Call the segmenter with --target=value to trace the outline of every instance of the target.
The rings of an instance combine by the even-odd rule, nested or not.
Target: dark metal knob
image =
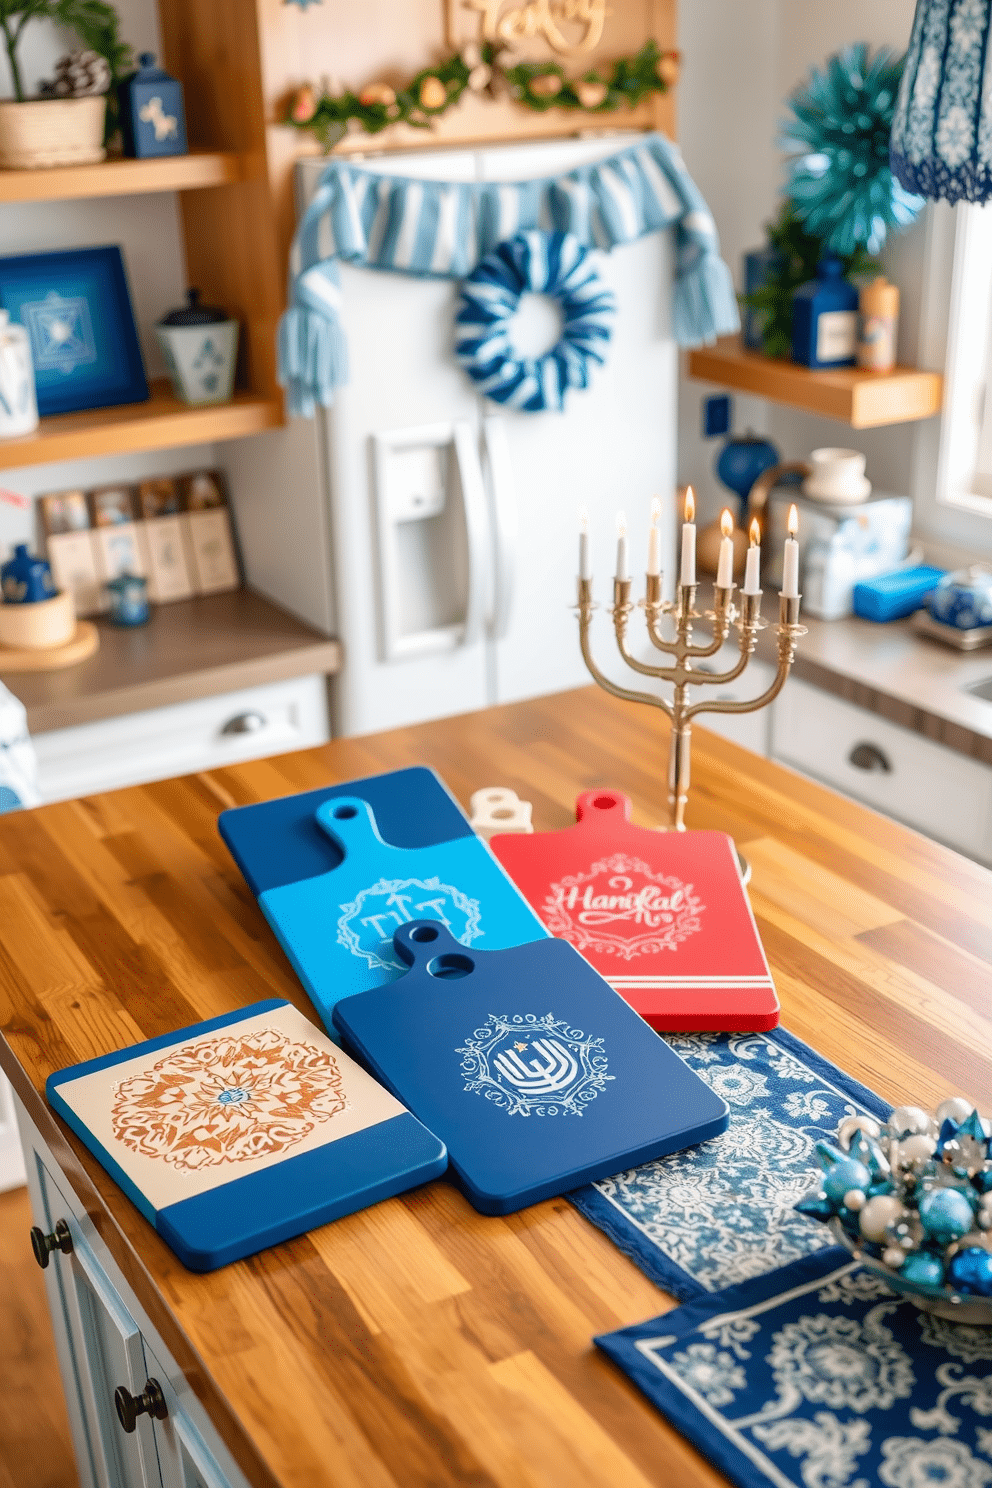
[[[43,1269],[48,1267],[51,1251],[58,1250],[65,1254],[72,1252],[73,1246],[71,1234],[65,1219],[60,1219],[56,1224],[54,1232],[47,1234],[37,1226],[31,1227],[30,1236],[33,1252],[38,1265]]]
[[[118,1418],[124,1431],[129,1434],[135,1432],[138,1415],[147,1414],[156,1419],[165,1419],[168,1414],[168,1407],[158,1381],[153,1378],[147,1378],[143,1393],[136,1398],[122,1385],[115,1390],[114,1401]]]
[[[222,735],[229,736],[255,733],[262,729],[266,726],[266,719],[260,712],[253,710],[232,717],[222,727],[220,731]]]
[[[848,757],[849,762],[855,767],[866,772],[883,773],[892,773],[892,765],[885,753],[874,744],[866,742],[860,742],[853,747]]]

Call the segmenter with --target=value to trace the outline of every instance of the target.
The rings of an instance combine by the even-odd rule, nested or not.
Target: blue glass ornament
[[[976,1246],[962,1250],[952,1257],[947,1267],[947,1280],[956,1292],[974,1295],[992,1297],[992,1254],[980,1247]]]
[[[992,9],[986,0],[919,0],[892,123],[890,161],[894,177],[908,190],[930,200],[985,202],[992,198],[992,164],[988,143],[992,137],[992,93],[983,88]]]
[[[893,176],[889,161],[889,139],[904,60],[883,49],[872,58],[867,43],[848,46],[828,60],[823,71],[813,70],[807,82],[788,98],[792,116],[783,124],[780,143],[792,160],[786,190],[808,232],[822,239],[831,251],[847,256],[862,248],[875,255],[882,249],[889,231],[902,231],[912,223],[923,206],[922,198],[910,194]]]
[[[923,1250],[912,1253],[908,1256],[900,1269],[898,1274],[903,1281],[918,1285],[937,1287],[942,1286],[944,1278],[944,1268],[941,1259],[937,1256]]]
[[[740,504],[740,516],[742,523],[746,513],[749,493],[756,480],[766,470],[780,462],[780,456],[776,447],[768,440],[758,436],[749,430],[746,435],[731,435],[724,444],[715,462],[715,471],[720,481],[738,496]]]
[[[871,1175],[866,1167],[858,1161],[848,1158],[835,1164],[826,1172],[823,1182],[823,1192],[831,1199],[842,1201],[845,1194],[853,1189],[864,1191],[870,1183]]]
[[[938,1188],[924,1195],[919,1202],[919,1216],[924,1229],[933,1240],[943,1246],[969,1233],[973,1224],[973,1209],[964,1193],[957,1189],[949,1188]]]

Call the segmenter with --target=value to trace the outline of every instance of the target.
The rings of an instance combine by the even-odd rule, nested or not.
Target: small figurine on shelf
[[[859,330],[857,348],[857,360],[859,367],[870,371],[889,372],[895,367],[900,295],[898,287],[888,282],[884,276],[879,276],[861,289],[859,300]]]
[[[146,52],[139,56],[139,69],[122,80],[118,86],[118,94],[124,155],[131,158],[145,158],[184,155],[188,152],[182,84],[156,65],[154,54]]]
[[[844,266],[837,254],[827,253],[817,266],[817,277],[796,289],[792,304],[792,357],[794,362],[814,369],[855,366],[858,326],[858,290],[843,277]]]
[[[12,557],[0,567],[0,590],[4,602],[10,604],[32,604],[48,600],[57,592],[48,561],[30,555],[27,544],[16,544]]]
[[[188,305],[165,315],[156,325],[156,333],[167,362],[176,398],[192,405],[227,402],[232,396],[238,342],[239,322],[228,317],[223,309],[199,304],[199,290],[192,288],[187,291]]]

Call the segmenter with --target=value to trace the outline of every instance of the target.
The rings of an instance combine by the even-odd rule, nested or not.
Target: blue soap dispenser
[[[794,362],[814,368],[836,368],[856,365],[859,291],[844,279],[842,259],[832,254],[826,254],[817,266],[817,278],[800,286],[794,294],[792,308],[792,356]]]

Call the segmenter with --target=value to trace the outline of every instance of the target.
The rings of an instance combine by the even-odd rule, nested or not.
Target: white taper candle
[[[722,535],[719,553],[716,583],[718,587],[727,588],[732,587],[733,583],[734,552],[733,533],[733,520],[729,509],[725,509],[721,516],[721,529]]]
[[[695,549],[696,545],[695,510],[694,496],[690,485],[686,491],[684,510],[684,522],[682,528],[682,537],[680,579],[681,586],[687,588],[695,585],[696,579]]]
[[[753,596],[761,593],[760,584],[760,529],[757,519],[753,519],[750,528],[750,545],[746,555],[745,578],[743,589],[743,594]]]

